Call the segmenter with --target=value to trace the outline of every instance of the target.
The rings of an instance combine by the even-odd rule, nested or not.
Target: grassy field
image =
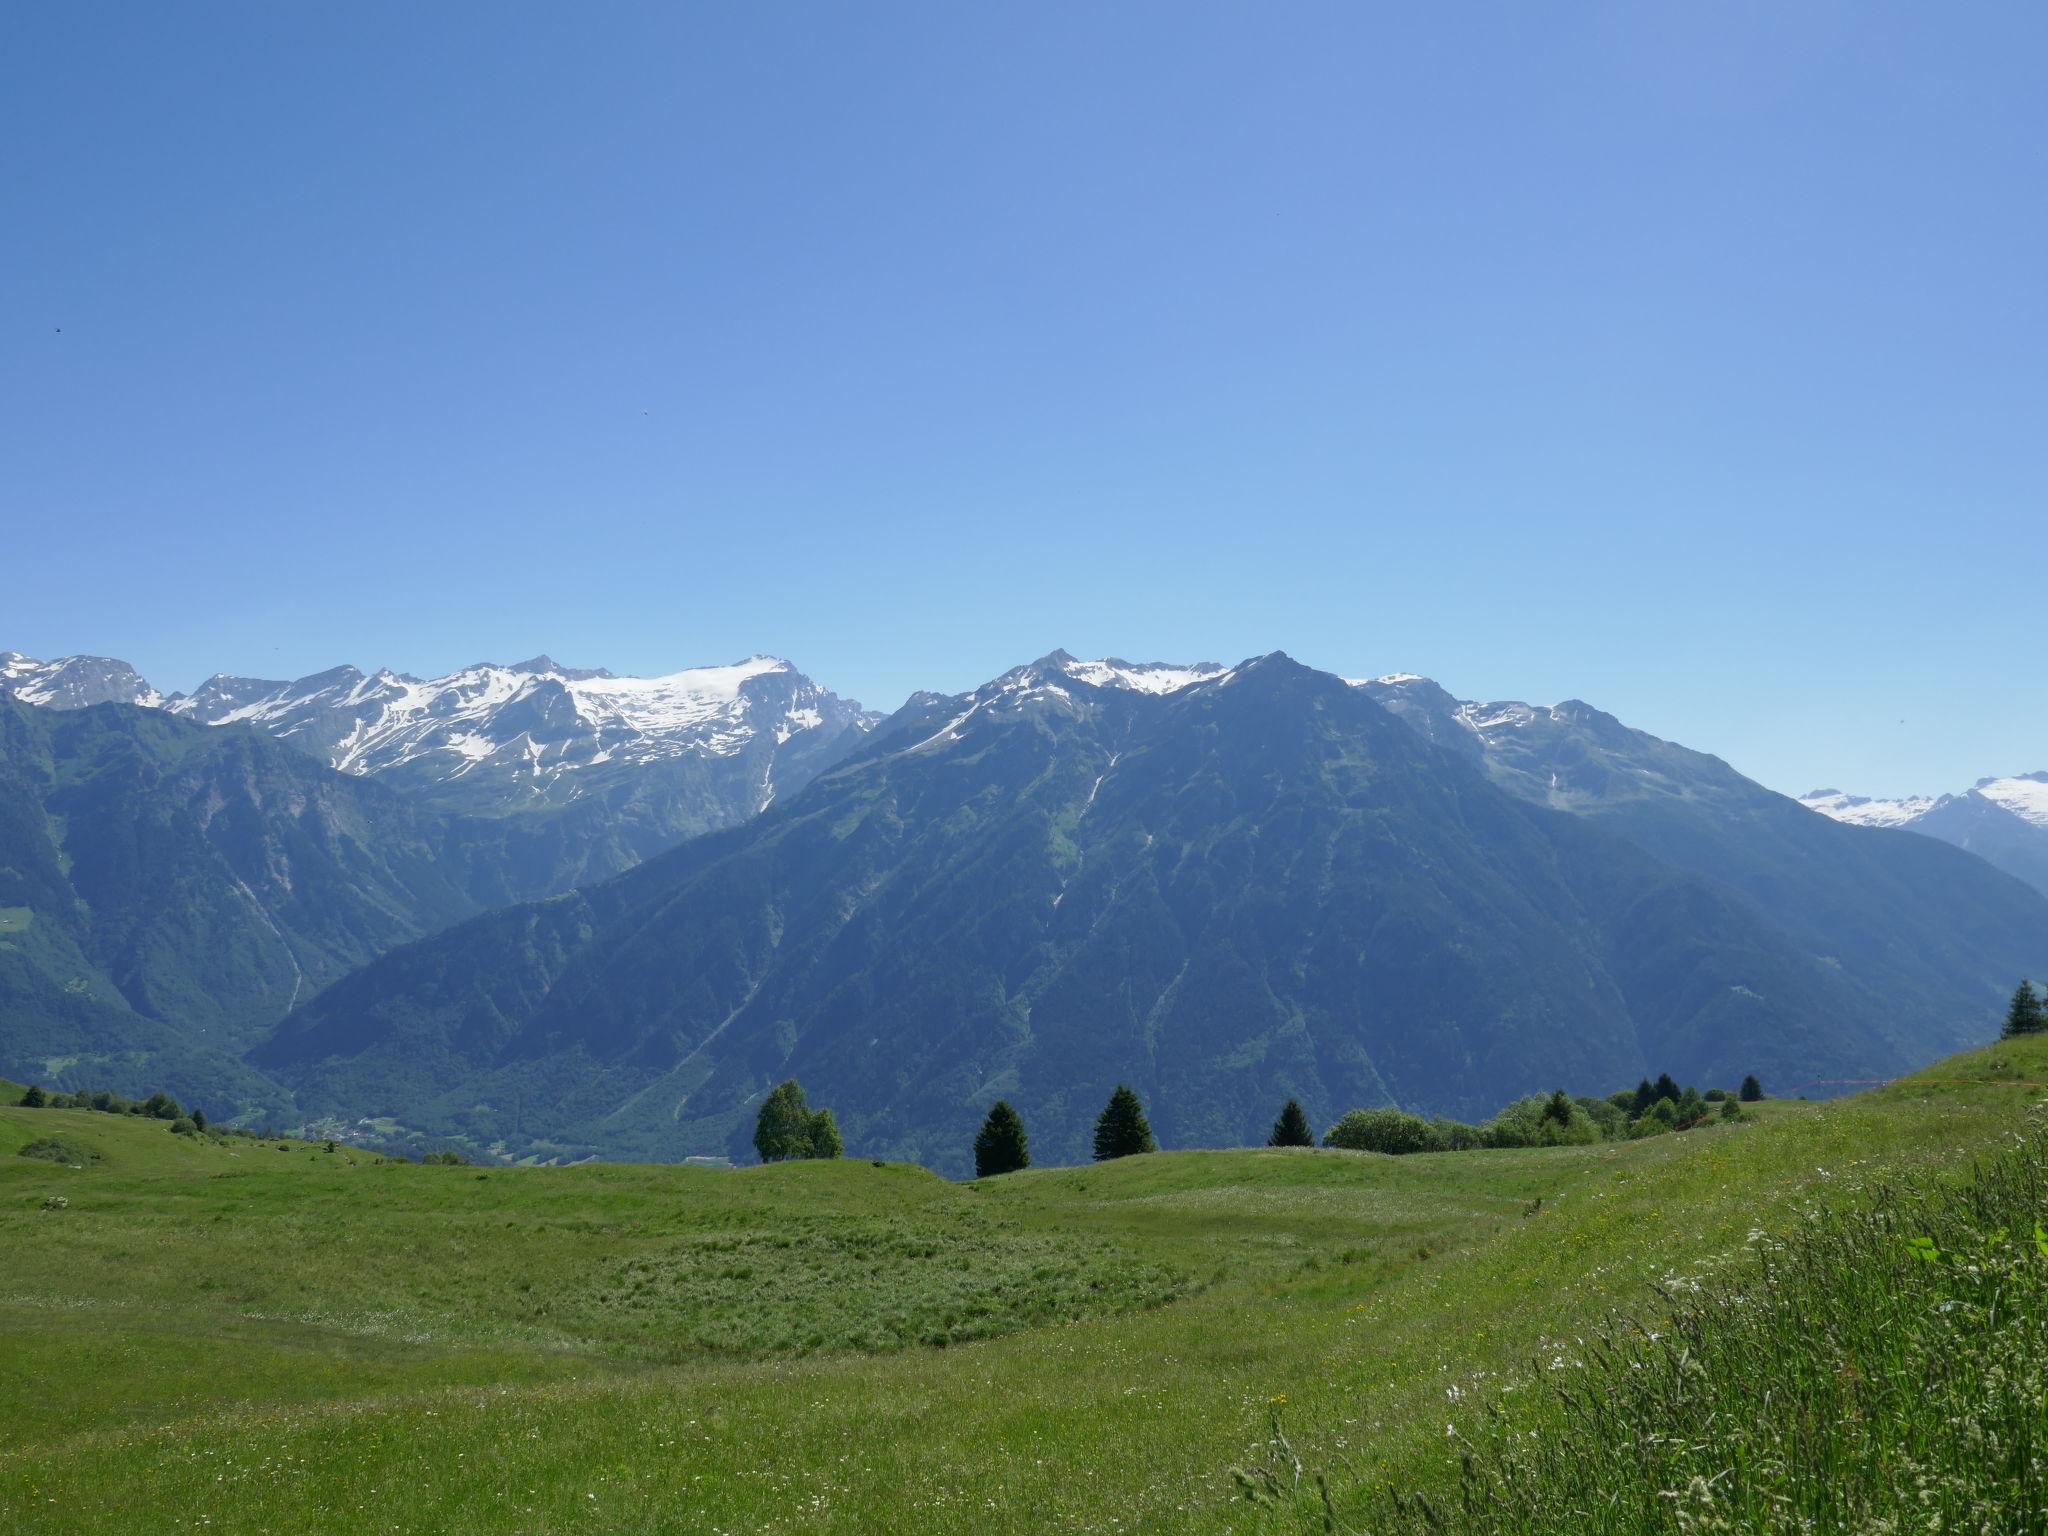
[[[1797,1230],[1817,1212],[1866,1200],[1878,1179],[1956,1165],[2013,1130],[2048,1078],[2048,1045],[2030,1041],[1954,1059],[1909,1082],[1827,1105],[1765,1104],[1751,1121],[1629,1144],[1390,1157],[1322,1151],[1187,1152],[954,1185],[913,1168],[855,1160],[730,1171],[668,1167],[490,1168],[410,1165],[311,1144],[177,1138],[160,1122],[71,1111],[0,1111],[0,1530],[96,1531],[129,1524],[216,1531],[1255,1531],[1291,1528],[1302,1507],[1260,1508],[1240,1497],[1234,1467],[1275,1465],[1274,1417],[1302,1462],[1330,1469],[1341,1518],[1364,1522],[1386,1482],[1429,1487],[1456,1476],[1451,1437],[1546,1344],[1645,1301],[1649,1282],[1711,1275],[1749,1252],[1755,1232]],[[16,1153],[50,1137],[97,1158],[76,1167]]]

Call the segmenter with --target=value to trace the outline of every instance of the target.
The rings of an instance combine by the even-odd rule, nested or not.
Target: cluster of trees
[[[1741,1103],[1761,1100],[1764,1091],[1754,1074],[1746,1078],[1735,1093],[1719,1088],[1682,1087],[1667,1073],[1602,1098],[1568,1096],[1562,1089],[1517,1100],[1485,1123],[1474,1125],[1441,1117],[1427,1118],[1391,1108],[1354,1110],[1345,1114],[1324,1136],[1325,1146],[1397,1154],[1489,1148],[1595,1144],[1690,1130],[1713,1117],[1726,1121],[1742,1119]]]
[[[173,1130],[190,1135],[205,1131],[209,1123],[203,1111],[196,1107],[186,1110],[170,1095],[160,1090],[141,1100],[132,1101],[106,1090],[48,1093],[37,1085],[29,1085],[17,1102],[18,1107],[89,1110],[106,1113],[134,1115],[170,1121]]]
[[[1441,1117],[1428,1118],[1391,1108],[1352,1110],[1340,1118],[1322,1138],[1327,1147],[1393,1153],[1593,1143],[1688,1130],[1710,1118],[1741,1119],[1740,1103],[1764,1097],[1757,1077],[1746,1077],[1739,1090],[1681,1088],[1668,1073],[1603,1098],[1571,1097],[1561,1089],[1516,1101],[1487,1122],[1477,1126]],[[843,1145],[829,1109],[809,1110],[801,1086],[793,1078],[778,1086],[761,1105],[753,1143],[764,1161],[841,1156]],[[1103,1161],[1159,1150],[1139,1097],[1127,1084],[1118,1084],[1095,1121],[1093,1159]],[[1007,1100],[997,1100],[988,1111],[972,1145],[977,1178],[1020,1171],[1030,1165],[1029,1138],[1022,1117]],[[1289,1098],[1272,1126],[1268,1146],[1312,1147],[1317,1143],[1308,1116],[1297,1099]]]
[[[1101,1161],[1156,1151],[1158,1147],[1138,1096],[1128,1085],[1118,1084],[1098,1117],[1093,1134],[1093,1159]],[[1028,1135],[1021,1117],[1010,1103],[999,1099],[990,1109],[974,1141],[976,1177],[989,1177],[1029,1167]]]
[[[2038,994],[2029,979],[2022,979],[2011,1001],[2002,1033],[2002,1038],[2011,1038],[2048,1031],[2048,1001]]]
[[[753,1140],[756,1151],[764,1162],[839,1158],[843,1153],[843,1142],[832,1111],[828,1108],[810,1109],[801,1085],[794,1078],[783,1081],[766,1097],[758,1114]]]

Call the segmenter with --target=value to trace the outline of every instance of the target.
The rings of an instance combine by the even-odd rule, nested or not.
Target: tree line
[[[17,1101],[17,1107],[88,1110],[105,1113],[133,1115],[169,1121],[173,1130],[183,1134],[198,1134],[208,1130],[209,1122],[203,1111],[195,1106],[187,1110],[166,1092],[159,1090],[140,1100],[130,1100],[107,1090],[48,1093],[38,1085],[30,1084]]]

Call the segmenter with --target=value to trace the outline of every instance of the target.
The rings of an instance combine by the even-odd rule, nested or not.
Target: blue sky
[[[2036,5],[1399,6],[1286,4],[265,4],[15,6],[0,41],[0,648],[123,655],[168,689],[220,670],[289,677],[347,660],[422,672],[546,651],[569,663],[651,672],[769,650],[878,707],[920,687],[961,689],[1046,650],[1227,661],[1275,648],[1340,672],[1426,671],[1467,697],[1585,698],[1789,790],[1933,791],[2048,764],[2048,91],[2048,10]]]

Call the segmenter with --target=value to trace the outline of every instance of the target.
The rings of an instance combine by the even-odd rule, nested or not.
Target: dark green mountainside
[[[1114,1082],[1131,1081],[1168,1146],[1259,1140],[1279,1103],[1296,1096],[1319,1118],[1368,1102],[1473,1116],[1537,1085],[1602,1089],[1651,1069],[1728,1083],[1753,1070],[1782,1089],[1816,1078],[1881,1075],[1976,1037],[2012,977],[2048,958],[2048,901],[1967,856],[1922,839],[1870,841],[1784,801],[1791,814],[1853,837],[1765,855],[1743,847],[1781,835],[1760,804],[1723,835],[1706,832],[1728,807],[1638,823],[1535,806],[1462,745],[1435,745],[1357,688],[1274,655],[1172,694],[1092,685],[1059,653],[964,697],[913,699],[850,760],[753,823],[691,843],[601,887],[489,915],[383,958],[300,1008],[254,1056],[316,1110],[379,1116],[476,1140],[652,1156],[739,1150],[758,1094],[791,1073],[839,1115],[849,1148],[961,1170],[979,1116],[999,1096],[1019,1107],[1046,1162],[1083,1158],[1087,1126]],[[1802,875],[1814,922],[1789,928],[1774,905],[1773,859]]]
[[[1945,1041],[1960,999],[1980,990],[2002,960],[2039,952],[2039,914],[1981,862],[1914,832],[1843,824],[1748,780],[1719,758],[1660,740],[1576,699],[1546,709],[1515,703],[1463,704],[1426,679],[1365,683],[1363,689],[1433,740],[1474,759],[1504,788],[1536,803],[1586,816],[1677,868],[1709,877],[1739,892],[1800,947],[1881,983],[1885,1020],[1901,1043]]]
[[[41,710],[0,694],[0,1068],[14,1076],[138,1092],[161,1086],[221,1108],[281,1100],[240,1058],[293,1004],[389,949],[508,899],[502,831],[425,813],[381,786],[335,773],[249,728],[208,729],[150,709],[111,703],[73,710]]]

